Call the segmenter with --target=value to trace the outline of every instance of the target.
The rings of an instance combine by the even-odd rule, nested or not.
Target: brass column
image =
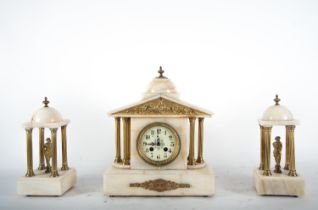
[[[43,149],[44,141],[44,128],[39,128],[39,165],[38,170],[43,170],[45,169],[44,158],[44,153]]]
[[[61,126],[62,148],[62,165],[61,170],[69,170],[68,162],[67,157],[67,138],[66,131],[67,125],[63,125],[65,126]]]
[[[130,165],[130,118],[123,118],[123,126],[124,148],[124,159],[123,161],[124,165]]]
[[[51,132],[52,148],[52,161],[51,172],[51,176],[54,177],[59,176],[57,169],[57,128],[50,128]]]
[[[131,118],[129,118],[128,123],[128,153],[129,163],[130,165],[131,150]]]
[[[271,174],[270,167],[271,155],[270,150],[271,152],[271,127],[263,127],[263,131],[264,145],[264,149],[263,147],[264,153],[264,168],[263,175],[268,176],[272,175]]]
[[[290,160],[289,165],[289,171],[288,175],[291,176],[297,176],[295,164],[295,153],[294,138],[294,134],[295,126],[293,125],[289,125],[291,126],[286,126],[287,133],[288,137],[289,145],[289,151],[290,157],[289,155]]]
[[[197,164],[202,164],[204,163],[203,156],[203,144],[204,132],[203,121],[204,123],[204,118],[199,118],[198,121],[198,153],[196,161]]]
[[[114,162],[117,163],[122,163],[121,154],[121,119],[120,117],[116,117],[115,120],[115,140],[116,150],[116,154]]]
[[[261,130],[260,135],[260,163],[259,170],[264,170],[264,152],[265,154],[264,149],[265,148],[264,141],[264,127],[262,126],[260,126],[260,132]]]
[[[27,143],[26,141],[27,151],[27,171],[25,175],[27,177],[31,177],[35,175],[33,169],[33,164],[32,147],[32,128],[27,128],[25,129],[26,131],[26,135]]]
[[[288,126],[286,126],[286,134],[285,145],[286,143],[285,148],[286,146],[285,151],[285,164],[284,168],[285,170],[289,170],[290,158],[290,143],[289,136],[288,132],[289,132]]]
[[[195,164],[194,155],[194,146],[195,130],[195,120],[197,120],[193,117],[191,117],[189,118],[190,126],[190,135],[189,150],[188,161],[188,165],[193,165]]]

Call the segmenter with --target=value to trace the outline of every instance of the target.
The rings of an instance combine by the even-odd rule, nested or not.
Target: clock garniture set
[[[215,192],[215,179],[212,169],[208,167],[203,158],[204,118],[213,116],[211,112],[205,110],[189,104],[179,99],[179,95],[172,81],[163,75],[164,72],[160,66],[159,76],[153,79],[140,101],[129,106],[111,112],[110,116],[114,117],[115,127],[115,157],[112,166],[106,170],[103,176],[103,192],[110,196],[212,196]],[[69,120],[65,120],[57,110],[50,106],[46,96],[43,102],[44,106],[32,114],[31,121],[23,124],[26,132],[27,170],[25,176],[18,179],[17,184],[17,191],[18,195],[39,196],[61,196],[76,183],[76,171],[68,166],[67,155],[67,145],[66,130]],[[299,196],[304,195],[304,179],[296,173],[295,160],[295,152],[294,133],[295,127],[298,123],[288,109],[280,104],[280,100],[276,94],[275,104],[266,110],[259,122],[261,132],[260,139],[260,167],[254,171],[255,187],[258,194],[263,195],[276,195]],[[273,144],[273,155],[276,163],[272,171],[271,164],[271,132],[273,126],[284,126],[286,130],[285,145],[281,142],[281,136],[276,136]],[[37,171],[33,169],[32,132],[34,128],[38,128],[39,155]],[[57,145],[59,129],[61,133],[61,155],[62,165],[59,169],[57,162],[58,150]],[[285,166],[281,168],[282,151],[284,147],[285,153]]]

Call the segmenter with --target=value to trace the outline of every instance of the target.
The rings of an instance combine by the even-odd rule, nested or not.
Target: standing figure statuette
[[[275,137],[275,142],[273,144],[274,150],[273,152],[275,160],[276,163],[274,172],[277,173],[282,173],[280,164],[281,160],[282,142],[281,144],[280,137],[278,136]]]
[[[43,149],[46,162],[46,169],[45,173],[50,173],[51,171],[51,166],[50,161],[52,157],[53,152],[52,147],[52,143],[50,138],[48,138],[47,137],[46,142],[43,146]]]

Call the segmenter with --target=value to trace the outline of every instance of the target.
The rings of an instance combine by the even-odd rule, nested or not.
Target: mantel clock
[[[103,189],[105,194],[112,196],[210,196],[214,194],[214,176],[212,170],[208,168],[203,158],[203,131],[204,118],[212,116],[212,113],[184,102],[179,99],[179,95],[173,83],[167,77],[163,75],[164,72],[160,66],[159,74],[150,84],[148,89],[144,94],[142,100],[129,106],[121,108],[110,113],[115,120],[115,158],[112,167],[104,173],[104,178]],[[196,123],[198,129],[197,136],[195,131]],[[194,150],[197,145],[197,151]]]

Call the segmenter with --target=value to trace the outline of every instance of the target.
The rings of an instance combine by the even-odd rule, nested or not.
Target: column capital
[[[57,132],[58,128],[49,128],[51,132]]]
[[[28,132],[32,132],[33,128],[31,127],[27,127],[29,128],[25,128],[25,130],[28,134]]]
[[[294,125],[286,125],[286,129],[291,130],[295,130],[296,126]]]
[[[265,131],[271,131],[272,129],[272,127],[267,127],[261,126],[261,130],[262,129]]]
[[[196,117],[189,117],[189,121],[195,121],[196,119]]]

